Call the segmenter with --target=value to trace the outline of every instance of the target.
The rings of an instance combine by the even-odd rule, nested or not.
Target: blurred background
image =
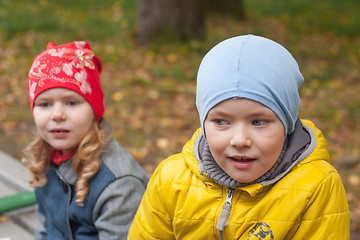
[[[334,166],[339,170],[345,186],[351,210],[351,223],[352,239],[359,239],[360,221],[360,122],[360,1],[355,0],[296,0],[292,1],[282,0],[135,0],[79,0],[75,1],[65,0],[0,0],[0,150],[21,161],[23,149],[32,138],[34,127],[26,90],[27,76],[34,57],[44,50],[48,42],[59,44],[80,40],[89,42],[95,54],[103,61],[103,71],[101,76],[106,102],[105,118],[112,125],[114,137],[136,158],[150,176],[158,163],[170,155],[178,152],[199,126],[195,103],[195,84],[197,69],[204,54],[220,41],[233,36],[250,33],[264,36],[280,43],[290,51],[298,62],[305,79],[300,91],[301,99],[300,117],[312,120],[323,132],[328,141],[328,146]]]

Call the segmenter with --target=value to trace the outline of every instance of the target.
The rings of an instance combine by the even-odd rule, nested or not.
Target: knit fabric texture
[[[80,41],[76,41],[61,45],[56,45],[53,43],[49,43],[46,50],[34,58],[34,61],[28,75],[28,83],[27,87],[28,95],[31,105],[31,109],[33,109],[36,97],[41,93],[46,90],[54,88],[66,88],[74,91],[83,96],[93,109],[96,117],[99,123],[104,111],[104,97],[100,81],[99,75],[102,69],[101,61],[91,50],[90,45],[86,42]]]
[[[272,110],[277,115],[284,125],[286,135],[290,134],[293,130],[297,118],[300,101],[298,89],[304,80],[297,63],[290,53],[283,47],[279,44],[269,39],[263,37],[251,35],[245,35],[228,39],[221,42],[214,47],[206,54],[201,63],[199,68],[197,77],[196,104],[200,119],[201,126],[204,132],[204,122],[209,111],[217,104],[229,98],[245,98],[259,102]]]
[[[212,155],[206,139],[203,140],[205,141],[204,148],[202,154],[202,159],[205,172],[208,172],[209,177],[213,179],[221,185],[228,187],[241,187],[249,185],[256,183],[260,183],[265,180],[267,180],[277,175],[279,170],[278,167],[280,164],[286,151],[287,143],[285,142],[281,153],[278,159],[271,169],[267,171],[264,175],[253,181],[248,183],[242,183],[235,180],[228,175],[217,163],[214,159]]]

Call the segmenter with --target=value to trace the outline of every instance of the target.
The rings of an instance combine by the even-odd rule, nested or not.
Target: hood
[[[197,76],[196,97],[196,104],[199,115],[201,127],[204,131],[204,121],[209,111],[217,104],[227,99],[234,98],[245,98],[253,100],[262,104],[270,109],[277,115],[284,125],[286,135],[290,134],[294,129],[297,119],[300,101],[298,89],[304,80],[297,63],[291,54],[281,45],[269,39],[263,37],[251,35],[245,35],[226,39],[215,46],[205,55],[200,64]]]

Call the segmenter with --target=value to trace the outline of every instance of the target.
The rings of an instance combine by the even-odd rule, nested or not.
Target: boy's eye
[[[253,123],[253,125],[258,126],[262,126],[266,124],[266,121],[264,120],[254,120]]]
[[[217,120],[214,120],[215,124],[219,126],[223,126],[228,124],[228,122],[224,120],[219,119],[215,119]]]

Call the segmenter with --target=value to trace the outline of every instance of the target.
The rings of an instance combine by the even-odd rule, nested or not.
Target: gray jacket
[[[127,151],[121,147],[115,139],[111,139],[101,156],[102,164],[97,174],[90,180],[89,185],[90,190],[84,203],[84,207],[77,206],[74,187],[76,181],[76,177],[71,166],[71,159],[66,162],[59,167],[53,165],[46,175],[48,180],[45,186],[35,190],[38,203],[38,215],[40,224],[35,233],[36,239],[104,239],[108,240],[113,239],[126,239],[131,223],[143,196],[148,181],[148,177],[141,167]]]

